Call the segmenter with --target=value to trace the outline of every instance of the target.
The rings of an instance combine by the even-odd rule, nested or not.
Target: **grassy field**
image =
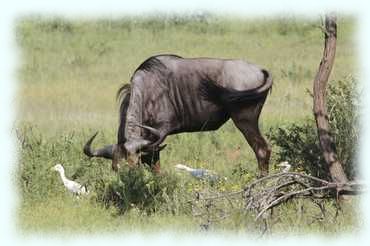
[[[178,183],[173,204],[178,208],[171,212],[160,207],[156,213],[148,214],[135,207],[121,215],[114,206],[105,207],[98,198],[106,185],[117,177],[110,169],[110,162],[103,160],[89,160],[82,154],[82,147],[87,138],[97,130],[101,131],[96,141],[96,146],[115,142],[118,122],[118,105],[115,98],[116,91],[123,83],[127,83],[135,68],[149,56],[162,53],[172,53],[187,57],[207,57],[240,58],[262,65],[273,73],[274,81],[273,91],[269,96],[262,113],[260,124],[265,133],[272,127],[302,121],[312,116],[312,99],[307,90],[312,90],[312,82],[322,54],[323,42],[319,19],[310,20],[298,19],[293,17],[272,19],[242,19],[207,15],[188,17],[173,16],[127,17],[118,19],[82,20],[70,20],[59,18],[28,17],[20,19],[16,28],[17,43],[21,52],[21,64],[18,71],[19,85],[17,94],[18,104],[18,115],[16,124],[20,138],[20,159],[17,183],[22,198],[18,210],[18,223],[22,231],[77,232],[97,233],[102,231],[115,232],[167,229],[178,231],[198,232],[202,222],[190,216],[182,206],[186,199],[193,196],[195,191],[208,188],[230,191],[239,189],[255,176],[257,166],[253,153],[237,129],[229,122],[216,132],[176,135],[167,138],[168,147],[162,152],[162,166],[166,175],[175,177]],[[337,219],[310,222],[317,209],[308,205],[309,215],[296,219],[296,204],[292,203],[281,208],[281,213],[287,215],[275,221],[272,233],[282,231],[289,233],[322,232],[327,233],[358,230],[359,224],[355,210],[358,202],[352,200]],[[355,22],[349,18],[339,18],[337,53],[331,79],[336,80],[357,75],[354,39]],[[77,200],[66,194],[56,173],[49,169],[58,162],[64,163],[68,177],[75,173],[79,181],[89,184],[92,190],[88,198]],[[185,174],[176,173],[173,169],[175,163],[186,163],[191,166],[208,168],[227,178],[227,182],[213,186],[193,180]],[[248,214],[235,214],[232,218],[215,224],[212,229],[245,233],[246,228],[256,228],[254,221]],[[329,213],[334,214],[334,205],[327,204]],[[271,171],[275,170],[273,159]]]

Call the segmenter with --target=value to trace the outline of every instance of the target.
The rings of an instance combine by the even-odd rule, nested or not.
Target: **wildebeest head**
[[[98,133],[97,131],[86,143],[83,150],[86,155],[90,157],[101,157],[112,160],[112,166],[113,170],[118,171],[118,162],[122,159],[127,160],[130,165],[136,164],[140,159],[142,163],[150,165],[155,164],[159,161],[159,152],[164,149],[166,145],[155,147],[147,148],[143,148],[146,143],[138,143],[142,146],[135,146],[137,152],[129,154],[130,152],[124,144],[117,144],[107,145],[102,148],[96,149],[94,150],[91,145],[96,136]]]
[[[150,165],[157,163],[159,160],[159,152],[166,147],[166,145],[160,146],[156,146],[148,145],[152,142],[144,140],[139,140],[135,142],[126,143],[125,128],[127,111],[128,109],[130,97],[130,85],[126,84],[120,88],[117,94],[117,98],[121,100],[120,113],[120,125],[118,135],[118,144],[107,145],[102,148],[97,149],[93,149],[91,145],[98,133],[97,131],[86,143],[83,150],[86,155],[90,157],[101,157],[112,160],[112,167],[116,172],[118,169],[118,162],[122,159],[126,159],[130,165],[134,165],[140,160],[144,163]],[[155,129],[151,127],[137,124],[137,126],[148,131],[157,138],[160,138],[160,133]]]

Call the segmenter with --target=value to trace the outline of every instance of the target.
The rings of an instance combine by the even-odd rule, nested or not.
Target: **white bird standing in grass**
[[[284,172],[289,172],[289,171],[291,168],[291,164],[290,164],[286,161],[280,163],[276,166],[283,167],[285,168],[281,170],[283,171],[282,172],[286,173]]]
[[[208,170],[204,169],[198,169],[192,168],[182,164],[178,164],[174,166],[176,169],[185,171],[187,172],[194,177],[200,179],[206,179],[215,181],[216,180],[219,178],[217,175],[213,174]]]
[[[80,184],[74,181],[70,180],[65,176],[65,172],[63,166],[60,164],[56,164],[53,169],[56,171],[58,171],[65,187],[66,187],[68,191],[72,192],[73,194],[80,195],[87,195],[88,193],[88,192],[85,186],[83,186]]]

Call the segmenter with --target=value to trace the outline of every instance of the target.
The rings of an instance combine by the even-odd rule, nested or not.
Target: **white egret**
[[[282,170],[282,172],[289,172],[289,171],[291,168],[291,164],[290,164],[286,161],[284,161],[280,163],[276,166],[283,167],[284,167]]]
[[[72,192],[73,194],[80,195],[84,195],[88,194],[86,187],[74,181],[70,180],[65,176],[65,172],[63,166],[60,164],[56,164],[53,169],[56,171],[58,171],[65,187],[66,187],[68,191]]]
[[[188,172],[190,175],[198,179],[206,179],[214,181],[218,179],[219,177],[216,175],[212,173],[209,170],[200,168],[201,169],[197,169],[189,167],[183,164],[178,164],[174,166],[176,169]]]

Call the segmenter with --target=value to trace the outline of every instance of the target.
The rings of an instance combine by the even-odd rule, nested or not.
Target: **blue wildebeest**
[[[258,162],[259,174],[263,176],[268,174],[268,167],[271,150],[260,132],[258,125],[258,119],[268,93],[272,86],[272,78],[269,72],[256,65],[241,60],[202,58],[184,58],[174,55],[157,55],[147,59],[138,67],[131,78],[131,83],[122,86],[117,94],[121,98],[120,113],[120,120],[117,144],[108,145],[102,148],[93,150],[91,144],[96,134],[89,139],[84,148],[84,153],[90,157],[104,157],[112,160],[112,167],[116,172],[119,167],[119,161],[124,158],[130,166],[138,164],[140,160],[149,165],[155,170],[159,171],[159,153],[165,146],[159,146],[168,135],[179,133],[216,130],[231,118],[236,126],[240,130],[255,153]]]

